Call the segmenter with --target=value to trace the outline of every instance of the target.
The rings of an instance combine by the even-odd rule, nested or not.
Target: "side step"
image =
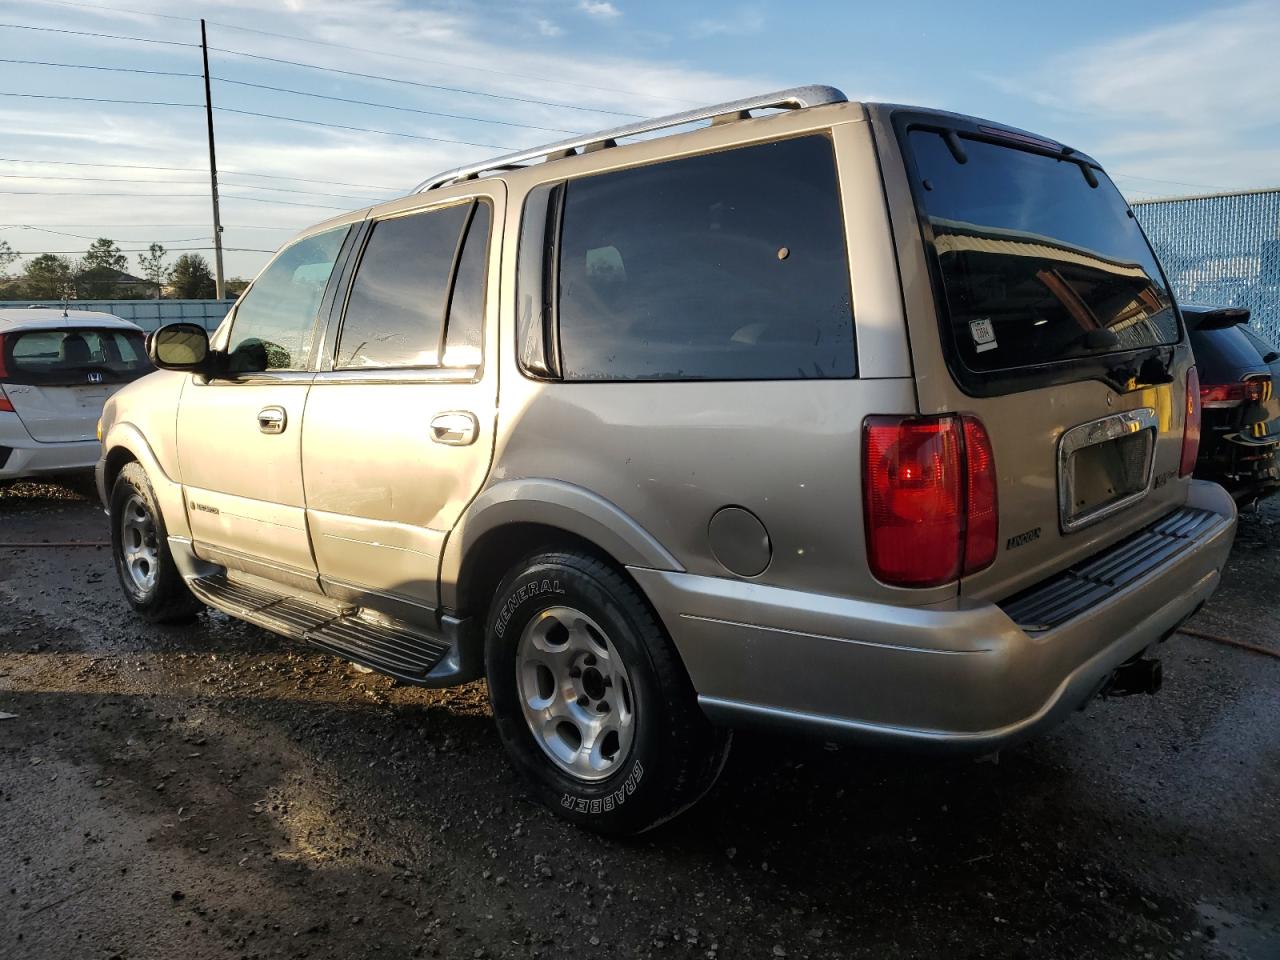
[[[436,685],[464,682],[472,677],[463,675],[459,657],[450,657],[438,677],[428,677],[454,649],[455,644],[439,634],[430,634],[402,622],[374,620],[351,606],[319,597],[305,598],[273,592],[270,588],[230,579],[224,572],[188,580],[191,591],[205,603],[278,634],[312,643],[328,652],[411,683]]]

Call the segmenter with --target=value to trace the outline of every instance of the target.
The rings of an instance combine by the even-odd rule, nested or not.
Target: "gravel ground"
[[[1096,703],[1052,734],[986,762],[958,764],[741,734],[720,784],[696,810],[636,842],[611,842],[578,832],[535,804],[505,762],[491,724],[483,685],[431,692],[397,684],[214,613],[185,628],[151,628],[133,617],[121,598],[105,547],[0,548],[0,711],[16,715],[0,723],[0,957],[672,957],[1021,957],[1280,958],[1280,659],[1178,635],[1164,647],[1166,686],[1161,695]],[[1280,503],[1243,520],[1223,588],[1190,627],[1280,650]],[[101,541],[108,535],[102,512],[75,489],[24,484],[0,492],[0,542]]]

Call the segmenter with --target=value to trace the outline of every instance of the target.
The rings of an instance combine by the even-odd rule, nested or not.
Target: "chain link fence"
[[[1253,324],[1271,340],[1280,344],[1280,188],[1265,190],[1135,202],[1131,205],[1162,262],[1180,302],[1249,307]]]

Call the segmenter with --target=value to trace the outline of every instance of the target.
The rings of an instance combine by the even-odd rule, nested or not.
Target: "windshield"
[[[1180,332],[1169,292],[1153,253],[1118,191],[1102,172],[1091,167],[1097,186],[1090,185],[1080,163],[961,135],[955,142],[965,162],[933,130],[911,129],[905,143],[915,165],[913,190],[929,224],[954,344],[964,365],[974,372],[1009,370],[1177,342]]]
[[[87,383],[117,383],[131,381],[151,371],[152,367],[146,355],[143,335],[139,332],[111,329],[76,328],[39,330],[9,334],[0,339],[0,365],[6,382],[41,385],[83,385]]]

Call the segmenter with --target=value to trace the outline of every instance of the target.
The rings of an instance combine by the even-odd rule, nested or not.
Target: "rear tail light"
[[[918,587],[943,584],[989,565],[995,557],[998,528],[995,469],[990,440],[981,422],[972,417],[950,415],[924,418],[869,417],[864,421],[863,488],[868,563],[875,578],[892,585]]]
[[[5,335],[0,334],[0,412],[16,412],[11,402],[7,397],[4,390],[3,381],[8,377],[6,362]]]
[[[982,423],[976,417],[962,416],[965,444],[967,510],[963,568],[963,573],[970,574],[988,566],[995,560],[998,534],[998,504],[994,456],[989,437]]]
[[[1242,381],[1224,384],[1203,385],[1198,389],[1202,408],[1227,408],[1239,406],[1246,402],[1260,402],[1270,398],[1272,387],[1271,377],[1266,375],[1249,377]]]
[[[1198,453],[1200,437],[1201,405],[1202,394],[1196,366],[1188,368],[1186,378],[1184,430],[1179,472],[1179,477],[1188,477],[1193,472]]]

